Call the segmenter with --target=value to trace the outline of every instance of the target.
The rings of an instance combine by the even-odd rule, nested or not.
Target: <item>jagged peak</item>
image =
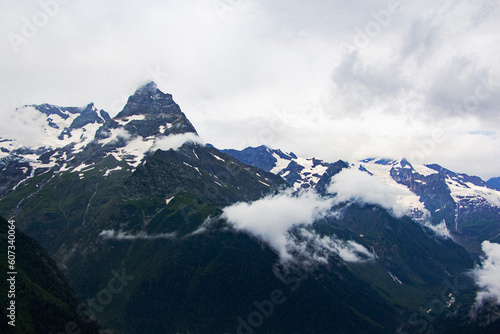
[[[136,90],[136,93],[153,93],[153,94],[160,90],[158,89],[157,85],[154,81],[150,81],[140,87]]]

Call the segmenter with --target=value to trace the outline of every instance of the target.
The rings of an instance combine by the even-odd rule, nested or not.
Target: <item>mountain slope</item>
[[[53,261],[48,255],[33,239],[16,229],[15,247],[15,266],[17,274],[15,278],[15,298],[8,300],[9,283],[4,278],[0,283],[0,298],[2,306],[8,305],[9,300],[15,300],[16,314],[15,328],[6,323],[12,319],[7,318],[5,308],[2,307],[2,321],[0,325],[1,333],[47,333],[51,332],[58,333],[68,329],[85,333],[97,333],[99,328],[95,322],[81,316],[77,311],[79,303],[74,293]],[[0,258],[0,270],[4,273],[8,273],[7,262],[7,240],[8,222],[0,216],[0,246],[2,250]]]

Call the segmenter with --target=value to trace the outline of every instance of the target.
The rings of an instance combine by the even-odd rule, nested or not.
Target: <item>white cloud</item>
[[[311,191],[301,192],[294,196],[289,190],[282,193],[265,197],[251,203],[237,203],[223,209],[223,216],[235,229],[246,232],[265,242],[275,251],[279,254],[282,263],[297,262],[302,264],[327,263],[330,255],[335,254],[347,262],[358,262],[373,256],[362,246],[352,241],[343,241],[331,236],[321,236],[315,232],[307,230],[306,227],[311,225],[316,220],[327,215],[334,200],[323,198]]]
[[[482,249],[485,255],[485,257],[480,266],[477,266],[473,273],[476,283],[480,289],[476,297],[476,309],[488,302],[500,305],[500,244],[484,241],[482,244]]]
[[[193,133],[184,133],[182,134],[174,134],[156,139],[151,149],[152,150],[156,150],[160,149],[166,151],[171,149],[176,150],[186,143],[191,143],[204,144],[200,137]]]
[[[303,192],[295,196],[289,191],[275,195],[271,195],[250,203],[239,202],[223,209],[223,217],[237,229],[247,232],[259,238],[271,246],[284,259],[289,259],[290,255],[287,249],[287,239],[286,234],[289,229],[295,225],[302,224],[307,226],[311,224],[317,219],[325,215],[327,211],[331,206],[332,201],[322,198],[318,195],[312,192]]]
[[[140,239],[144,240],[167,239],[176,239],[176,233],[166,233],[151,235],[141,232],[138,234],[131,234],[127,232],[111,230],[104,230],[98,235],[104,239],[127,240],[135,240]]]
[[[22,108],[10,112],[8,118],[1,122],[0,123],[0,136],[4,138],[14,139],[22,145],[24,146],[31,147],[36,146],[45,135],[45,128],[48,127],[47,116],[33,108]]]
[[[310,231],[302,227],[296,234],[291,235],[287,245],[288,252],[299,257],[302,261],[327,264],[330,256],[334,253],[346,262],[361,262],[369,260],[372,260],[376,257],[363,246],[351,240],[341,240],[333,236],[321,236],[314,231]]]
[[[335,200],[340,203],[353,201],[359,204],[374,204],[379,205],[388,210],[398,218],[406,214],[410,208],[407,203],[409,198],[416,197],[410,190],[393,187],[384,183],[378,178],[367,173],[356,169],[350,168],[344,169],[339,173],[334,176],[328,190],[331,193],[336,195]]]
[[[109,142],[113,143],[116,142],[121,139],[128,141],[131,137],[131,135],[126,129],[122,128],[112,129],[112,140]]]

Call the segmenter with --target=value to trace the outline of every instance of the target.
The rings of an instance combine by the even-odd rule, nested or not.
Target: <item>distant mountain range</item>
[[[90,103],[86,108],[60,107],[46,104],[21,107],[17,112],[37,116],[43,137],[27,144],[20,138],[0,138],[0,215],[15,218],[19,228],[42,246],[54,260],[85,307],[78,312],[98,320],[102,328],[120,333],[377,333],[429,332],[450,333],[465,332],[492,333],[500,329],[495,306],[476,309],[477,318],[469,316],[477,303],[478,286],[472,273],[478,270],[485,241],[500,242],[500,192],[491,180],[487,183],[477,177],[455,173],[437,165],[417,165],[405,160],[369,159],[353,162],[308,159],[263,146],[241,150],[222,150],[203,144],[195,129],[169,94],[162,93],[153,82],[140,87],[129,99],[123,110],[113,118]]]
[[[443,235],[453,235],[456,241],[471,250],[479,251],[478,244],[484,240],[500,241],[498,217],[500,217],[500,192],[494,185],[493,181],[486,182],[477,177],[453,172],[436,164],[426,165],[412,164],[405,159],[400,160],[380,159],[372,158],[350,163],[339,161],[334,165],[315,158],[309,159],[299,158],[293,153],[286,153],[263,146],[241,150],[221,150],[224,152],[246,163],[281,176],[286,182],[296,190],[315,188],[325,194],[325,184],[329,184],[333,175],[327,172],[332,165],[338,171],[338,165],[344,163],[344,168],[356,169],[376,177],[381,183],[395,190],[403,188],[410,191],[401,196],[400,203],[404,212],[415,220]],[[478,241],[474,246],[470,245],[470,240],[463,240],[463,236],[467,239],[474,238]]]

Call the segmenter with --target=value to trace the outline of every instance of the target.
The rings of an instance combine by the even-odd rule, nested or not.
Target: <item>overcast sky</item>
[[[456,171],[479,175],[485,178],[500,176],[500,19],[500,1],[477,0],[461,1],[384,1],[298,0],[276,1],[253,0],[131,1],[55,0],[33,1],[0,0],[0,114],[4,120],[17,106],[44,102],[66,106],[83,106],[92,101],[113,116],[121,110],[128,96],[140,85],[153,79],[162,91],[172,94],[204,140],[220,148],[241,148],[263,144],[308,157],[317,157],[328,161],[360,159],[373,156],[395,158],[405,157],[416,163],[437,163]]]

